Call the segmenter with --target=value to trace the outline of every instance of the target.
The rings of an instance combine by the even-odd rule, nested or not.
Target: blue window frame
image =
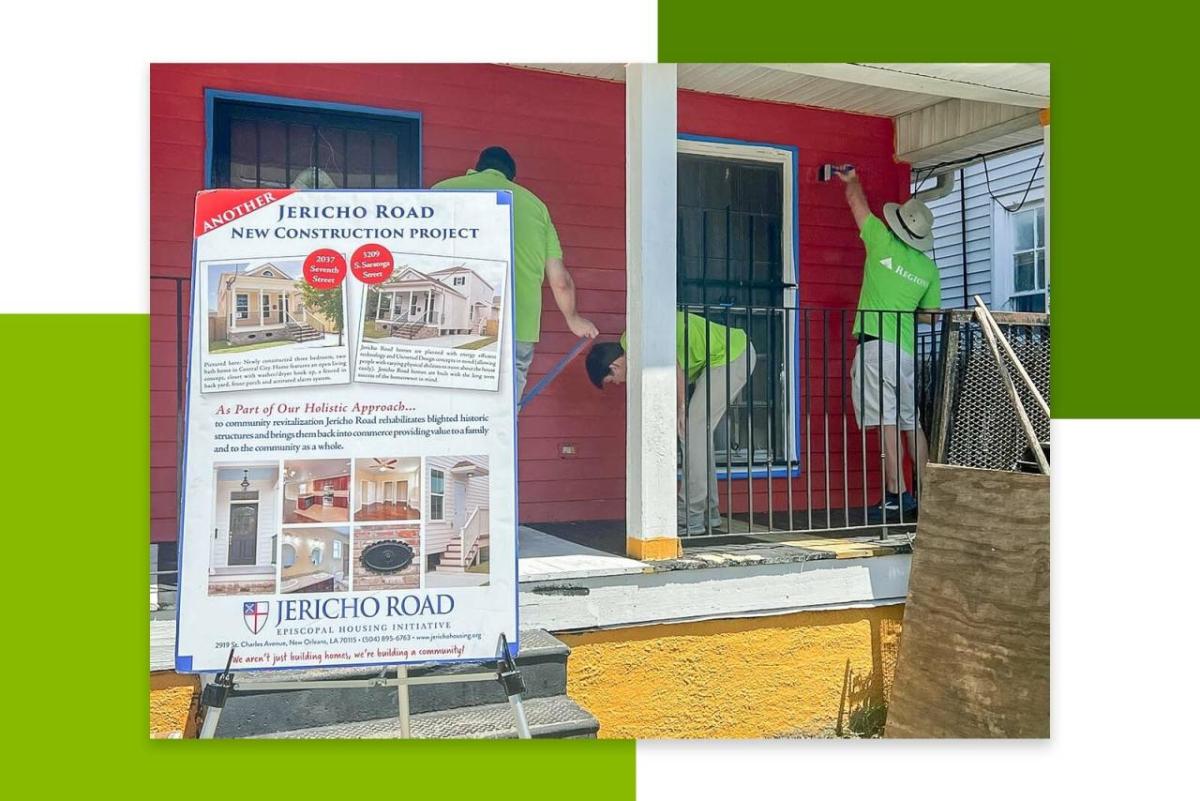
[[[240,188],[283,188],[378,189],[419,188],[421,179],[420,142],[420,116],[411,113],[314,102],[310,104],[288,99],[214,92],[209,94],[210,186]]]

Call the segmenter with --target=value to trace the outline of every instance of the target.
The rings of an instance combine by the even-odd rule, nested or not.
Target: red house
[[[518,180],[547,202],[585,315],[610,339],[630,329],[627,391],[593,388],[577,360],[523,410],[519,424],[520,616],[522,629],[544,629],[571,647],[564,688],[589,724],[571,731],[613,737],[768,737],[840,732],[886,703],[911,558],[908,538],[867,536],[866,506],[880,498],[879,443],[858,428],[851,410],[849,368],[857,344],[850,334],[865,254],[840,183],[817,180],[822,163],[854,163],[874,209],[916,191],[930,199],[950,194],[956,169],[981,154],[1048,140],[1048,65],[947,64],[599,65],[162,65],[151,69],[151,215],[152,571],[172,573],[174,564],[195,194],[206,187],[285,187],[311,176],[343,188],[419,188],[467,170],[485,145],[504,145],[518,161]],[[760,357],[752,378],[714,438],[723,528],[686,543],[675,534],[675,496],[679,467],[674,430],[674,317],[679,307],[746,329]],[[541,339],[529,380],[533,387],[575,344],[546,290]],[[151,669],[170,668],[174,623],[164,608],[151,620]],[[712,698],[721,698],[721,715],[695,715]],[[918,366],[935,364],[933,353],[918,351]],[[918,375],[919,392],[933,385],[927,371]],[[940,236],[951,237],[949,220],[939,218]],[[925,331],[921,349],[937,339]]]
[[[582,311],[610,338],[626,328],[628,290],[635,286],[645,321],[673,317],[650,286],[674,286],[676,301],[706,312],[723,306],[735,325],[749,328],[761,361],[728,429],[717,434],[722,511],[773,530],[849,527],[849,517],[809,519],[878,499],[878,444],[862,437],[849,410],[846,372],[855,344],[849,333],[864,253],[839,183],[818,182],[818,167],[828,162],[857,164],[873,207],[908,196],[914,171],[975,151],[1042,139],[1036,107],[1013,91],[983,87],[948,75],[878,79],[857,65],[683,65],[678,68],[630,67],[615,65],[159,65],[151,70],[152,543],[177,539],[177,492],[194,196],[203,187],[289,186],[303,171],[318,167],[340,187],[425,187],[471,167],[481,147],[501,143],[516,156],[520,181],[547,202],[560,235]],[[644,410],[631,398],[640,420],[629,420],[619,393],[595,391],[577,363],[565,371],[522,415],[520,431],[520,517],[523,522],[556,524],[626,519],[628,486],[651,487],[642,470],[663,470],[626,451],[627,429],[638,430]],[[674,255],[650,259],[663,215],[650,220],[647,210],[666,157],[677,177]],[[574,343],[546,290],[542,337],[529,381],[534,384]],[[658,508],[674,502],[658,487]]]

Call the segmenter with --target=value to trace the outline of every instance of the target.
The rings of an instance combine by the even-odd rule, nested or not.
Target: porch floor
[[[831,543],[908,542],[915,528],[915,519],[906,515],[903,523],[894,522],[886,526],[863,526],[863,510],[851,509],[848,518],[843,509],[830,511],[827,519],[825,510],[813,510],[810,527],[809,510],[796,510],[790,521],[786,512],[776,512],[769,518],[765,512],[755,512],[752,521],[748,514],[735,514],[732,519],[726,517],[724,525],[712,534],[683,538],[683,553],[706,550],[716,546],[751,546],[775,543]],[[626,545],[626,525],[623,519],[593,521],[533,523],[521,527],[529,530],[609,555],[624,556]],[[850,530],[845,526],[860,526]],[[789,521],[795,528],[788,528]]]
[[[625,557],[625,521],[617,520],[535,524],[520,527],[520,581],[527,582],[618,575],[626,573],[660,573],[678,570],[797,563],[818,560],[866,558],[911,553],[914,526],[909,524],[831,532],[823,528],[780,532],[777,527],[769,532],[765,518],[759,521],[757,513],[752,527],[747,515],[735,516],[734,525],[750,526],[748,532],[683,539],[683,554],[679,558],[649,562],[642,562]]]

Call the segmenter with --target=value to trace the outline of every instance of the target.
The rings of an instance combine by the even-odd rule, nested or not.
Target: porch
[[[668,563],[715,545],[752,551],[761,544],[829,540],[852,544],[907,539],[916,523],[912,509],[899,509],[892,519],[873,514],[883,497],[886,452],[875,433],[856,424],[852,366],[859,344],[853,334],[861,249],[838,181],[823,185],[816,174],[821,163],[857,162],[874,208],[912,193],[929,201],[951,192],[958,169],[994,153],[1048,140],[1048,69],[1037,65],[770,65],[525,65],[625,83],[626,102],[624,315],[617,322],[629,331],[623,464],[588,450],[590,432],[566,433],[522,415],[522,520],[547,536],[648,564]],[[712,442],[675,439],[673,317],[661,311],[670,307],[746,331],[759,363],[741,394],[699,405],[704,416],[727,404],[728,415],[715,414]],[[838,137],[804,133],[797,147],[794,131],[778,127],[744,134],[733,101],[760,100],[889,118],[890,145],[884,159],[857,155],[848,137],[875,135],[841,128]],[[946,319],[944,314],[901,323],[914,328],[918,426],[901,427],[897,440],[932,437]],[[688,453],[703,447],[716,467],[720,520],[707,520],[702,534],[679,535],[676,490],[688,484]],[[573,459],[590,459],[592,474],[602,459],[603,481],[576,481]],[[920,477],[909,459],[898,467],[904,488],[919,498]],[[554,512],[555,500],[599,520],[565,519]],[[546,403],[542,413],[568,423],[570,411]],[[544,463],[525,469],[530,437]],[[547,488],[527,492],[525,476],[544,476]],[[688,90],[722,96],[693,102]],[[726,122],[718,124],[695,110],[699,105]],[[986,82],[970,71],[990,68]],[[561,392],[575,401],[586,390]],[[878,320],[895,312],[869,310]],[[829,121],[812,116],[813,129]]]
[[[232,291],[234,304],[226,319],[227,330],[231,333],[285,328],[289,325],[311,325],[312,321],[299,292],[281,292],[277,290],[242,288],[236,288]]]

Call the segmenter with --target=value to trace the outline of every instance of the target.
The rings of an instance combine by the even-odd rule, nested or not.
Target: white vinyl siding
[[[444,474],[444,492],[442,496],[443,515],[441,520],[435,520],[431,512],[426,522],[424,552],[428,555],[444,552],[451,539],[460,533],[455,526],[456,512],[456,501],[455,482],[465,481],[463,522],[469,520],[471,512],[478,508],[487,508],[490,504],[490,475],[481,475],[468,479],[455,476],[450,469],[460,461],[469,460],[486,467],[487,459],[483,457],[427,457],[426,462],[430,477],[429,488],[425,490],[428,505],[432,507],[433,472],[440,471]]]
[[[995,270],[1012,270],[1012,258],[1007,235],[997,230],[997,216],[1009,214],[990,197],[996,195],[1006,206],[1015,207],[1029,185],[1030,189],[1025,208],[1043,205],[1045,167],[1044,160],[1039,164],[1042,149],[1040,145],[988,158],[986,170],[982,163],[974,164],[955,174],[956,185],[949,196],[927,203],[934,214],[934,245],[929,254],[938,266],[941,280],[942,306],[949,308],[973,305],[972,296],[978,294],[991,306],[1002,308],[1007,298],[994,298],[993,291],[998,283],[1001,289],[1011,283],[1010,279],[996,281]],[[965,294],[963,278],[961,192],[965,192],[967,284]],[[916,190],[932,188],[936,179],[926,179]]]

